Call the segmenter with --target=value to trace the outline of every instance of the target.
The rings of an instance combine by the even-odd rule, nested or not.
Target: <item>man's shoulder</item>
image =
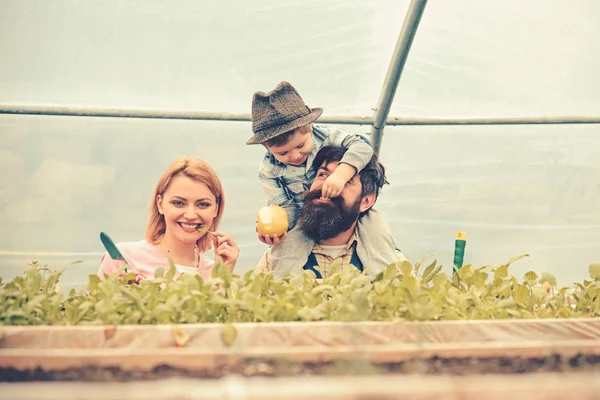
[[[409,261],[406,256],[402,253],[400,249],[396,248],[395,250],[397,257],[398,255],[399,261]]]
[[[271,271],[271,265],[270,261],[271,247],[269,247],[263,254],[261,258],[257,264],[254,270],[255,275],[256,274],[265,273],[270,273]]]

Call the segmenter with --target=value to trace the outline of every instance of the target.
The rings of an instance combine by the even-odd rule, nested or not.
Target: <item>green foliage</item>
[[[181,324],[211,322],[225,323],[221,337],[228,346],[235,342],[237,333],[234,322],[307,321],[329,320],[334,321],[416,321],[472,319],[543,318],[600,317],[600,274],[598,263],[590,266],[590,279],[569,288],[557,286],[556,280],[551,274],[527,272],[521,281],[509,274],[509,266],[521,256],[495,268],[488,266],[477,268],[467,264],[449,277],[435,259],[425,267],[419,262],[413,266],[406,261],[391,265],[372,279],[353,268],[336,272],[318,283],[312,271],[279,279],[270,275],[246,273],[243,277],[230,273],[224,264],[216,264],[210,280],[205,281],[199,275],[186,273],[176,277],[175,267],[157,270],[154,280],[135,281],[135,273],[124,274],[121,270],[103,280],[92,274],[86,286],[65,295],[56,288],[62,272],[42,269],[35,263],[22,275],[5,282],[0,280],[0,325],[60,325]],[[174,328],[175,341],[184,346],[188,339]]]

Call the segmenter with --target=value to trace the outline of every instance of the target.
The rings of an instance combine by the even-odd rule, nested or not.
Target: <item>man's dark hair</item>
[[[372,193],[378,198],[379,191],[385,184],[389,184],[385,175],[385,168],[378,160],[378,156],[374,153],[372,157],[365,167],[360,171],[359,175],[362,186],[362,197]],[[347,149],[342,147],[329,145],[321,148],[318,152],[312,164],[312,168],[316,171],[325,163],[328,163],[334,161],[341,161]]]

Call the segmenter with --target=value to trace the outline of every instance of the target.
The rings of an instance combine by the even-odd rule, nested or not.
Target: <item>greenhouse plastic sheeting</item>
[[[0,104],[93,106],[249,113],[253,91],[273,89],[280,80],[290,80],[311,107],[323,107],[326,115],[372,116],[409,1],[318,1],[289,3],[277,1],[166,2],[150,1],[56,2],[0,0]],[[450,273],[456,231],[467,231],[466,263],[498,264],[525,252],[531,256],[514,265],[517,276],[529,269],[554,273],[562,285],[586,277],[588,264],[600,260],[600,125],[523,126],[387,127],[380,156],[391,180],[376,205],[390,222],[398,245],[413,262],[434,252]],[[0,115],[0,216],[4,230],[0,240],[0,276],[9,277],[21,272],[28,262],[36,259],[54,268],[79,259],[85,262],[67,270],[64,285],[82,284],[97,268],[102,248],[98,235],[105,230],[117,242],[143,239],[148,204],[157,178],[175,157],[187,154],[203,158],[213,165],[225,184],[227,207],[222,228],[235,236],[242,249],[237,271],[252,270],[265,248],[254,232],[255,213],[263,203],[256,173],[263,149],[244,145],[252,133],[249,122],[220,122]],[[440,117],[597,115],[600,111],[600,55],[598,51],[600,3],[593,1],[428,1],[389,115]],[[369,126],[345,126],[348,131],[367,134]]]

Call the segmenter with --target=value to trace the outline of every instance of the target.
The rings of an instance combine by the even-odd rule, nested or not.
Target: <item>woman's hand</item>
[[[131,279],[125,283],[132,285],[130,284],[139,284],[144,277],[141,275],[137,273],[135,273],[134,279]],[[122,273],[118,276],[118,280],[121,281],[127,275],[129,275],[126,273]]]
[[[213,246],[215,255],[215,263],[220,258],[232,273],[240,253],[240,249],[231,236],[225,233],[221,232],[210,232],[212,239]]]

